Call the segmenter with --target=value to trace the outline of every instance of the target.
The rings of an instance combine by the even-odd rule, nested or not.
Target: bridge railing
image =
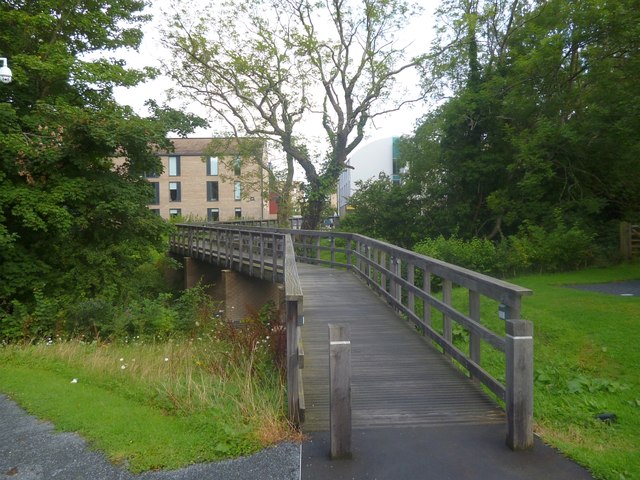
[[[508,426],[507,443],[514,449],[529,448],[533,442],[533,336],[531,323],[520,319],[523,296],[531,295],[531,290],[360,235],[341,232],[280,229],[268,229],[269,234],[290,234],[297,261],[347,269],[353,272],[396,309],[399,314],[410,321],[475,380],[483,385],[505,403]],[[494,349],[504,360],[504,378],[496,378],[481,365],[487,349]],[[490,314],[481,309],[483,297],[492,300],[495,305]],[[243,226],[246,235],[265,230],[258,227]],[[464,350],[455,337],[469,336]],[[488,319],[487,314],[502,319],[501,328],[495,328],[495,319]],[[464,306],[460,305],[460,293],[466,290]]]
[[[283,281],[285,269],[285,233],[278,233],[272,230],[254,228],[248,231],[239,226],[196,224],[178,224],[170,239],[170,247],[173,252],[246,273],[252,276],[279,282]]]
[[[283,284],[283,297],[284,306],[282,310],[283,320],[286,327],[287,345],[286,357],[287,373],[288,408],[289,420],[295,425],[300,425],[304,418],[304,394],[301,371],[304,357],[300,330],[303,320],[303,294],[297,270],[295,252],[291,236],[284,232],[260,229],[245,229],[241,226],[194,224],[178,224],[170,239],[171,252],[242,272],[251,276],[269,280]]]

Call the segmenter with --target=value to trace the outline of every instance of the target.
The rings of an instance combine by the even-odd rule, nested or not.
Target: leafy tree
[[[292,179],[294,161],[303,169],[307,182],[306,200],[303,211],[305,228],[316,228],[329,195],[333,191],[348,156],[363,138],[365,128],[369,121],[414,99],[392,102],[391,95],[396,77],[405,70],[416,66],[416,61],[403,61],[404,49],[397,46],[393,38],[414,10],[402,0],[325,1],[313,2],[306,0],[227,0],[221,6],[213,5],[193,24],[188,23],[192,17],[191,4],[186,4],[173,15],[166,33],[167,43],[173,54],[171,73],[180,86],[179,93],[197,101],[209,108],[237,134],[274,139],[282,148],[287,158],[289,179]],[[325,155],[314,155],[308,132],[314,116],[326,135],[329,146]]]
[[[114,299],[124,291],[133,271],[149,259],[154,248],[161,248],[168,227],[145,206],[152,197],[151,189],[141,173],[162,169],[154,149],[168,146],[165,133],[172,128],[187,131],[199,120],[151,104],[152,117],[140,118],[130,108],[117,105],[112,94],[115,86],[134,86],[155,73],[151,70],[140,71],[126,68],[123,61],[105,55],[119,48],[137,48],[142,37],[140,24],[148,18],[141,13],[145,2],[134,0],[84,0],[73,2],[62,0],[32,1],[10,0],[0,5],[0,50],[9,60],[14,76],[13,82],[0,87],[0,316],[22,304],[40,303],[39,297],[61,305],[77,299],[98,296]],[[114,168],[113,157],[124,157],[124,164]]]
[[[640,166],[636,159],[640,140],[632,132],[637,131],[640,115],[637,109],[639,62],[638,26],[640,14],[634,1],[585,0],[580,2],[500,0],[449,0],[439,9],[441,31],[424,70],[425,88],[441,103],[404,145],[405,159],[411,163],[411,176],[422,184],[421,194],[443,234],[458,233],[464,237],[483,236],[490,238],[515,234],[524,223],[553,229],[559,211],[568,225],[580,224],[590,229],[607,228],[607,222],[624,218],[635,219],[639,216]]]
[[[405,248],[412,248],[415,243],[427,234],[427,224],[419,200],[414,194],[410,184],[395,185],[389,176],[383,175],[379,178],[357,183],[358,190],[349,199],[349,213],[340,223],[341,229],[357,232],[361,234],[380,239]]]

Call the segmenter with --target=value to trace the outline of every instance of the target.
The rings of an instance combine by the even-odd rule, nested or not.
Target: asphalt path
[[[640,296],[640,280],[631,280],[629,281],[624,281],[596,284],[581,284],[567,285],[568,287],[576,289],[606,294],[624,296]]]
[[[42,421],[28,414],[5,395],[0,394],[0,480],[46,480],[50,479],[71,480],[197,480],[298,480],[300,476],[300,445],[286,443],[264,450],[254,455],[227,461],[193,465],[179,470],[150,472],[134,475],[124,468],[111,464],[102,453],[92,450],[84,439],[75,433],[56,432],[50,422]]]

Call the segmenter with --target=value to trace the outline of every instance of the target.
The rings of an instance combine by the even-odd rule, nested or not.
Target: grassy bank
[[[533,321],[535,344],[535,409],[536,429],[543,438],[591,470],[597,477],[615,480],[640,478],[640,352],[640,298],[596,293],[567,288],[568,284],[597,283],[640,278],[640,267],[636,265],[625,265],[614,268],[594,269],[565,274],[529,276],[513,279],[514,283],[531,288],[535,295],[524,302],[523,317]],[[601,413],[615,413],[616,421],[610,423],[594,418]]]
[[[197,462],[217,460],[249,454],[290,437],[291,433],[285,418],[286,407],[282,379],[269,360],[266,343],[248,349],[214,337],[190,340],[178,340],[159,343],[95,343],[69,342],[21,346],[0,346],[0,389],[33,414],[52,421],[57,429],[78,432],[115,462],[124,464],[133,472],[164,468],[175,468]]]

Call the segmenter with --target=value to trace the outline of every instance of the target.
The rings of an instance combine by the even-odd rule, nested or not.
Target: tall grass
[[[98,445],[115,461],[125,459],[134,471],[156,468],[173,468],[197,461],[213,460],[251,453],[259,449],[295,436],[286,419],[286,401],[283,377],[273,362],[273,329],[259,322],[242,326],[227,324],[205,336],[159,342],[138,339],[108,343],[75,341],[42,343],[34,345],[6,345],[0,348],[0,390],[8,394],[33,412],[69,429],[77,431]],[[178,432],[148,437],[143,424],[135,437],[135,447],[129,451],[120,439],[122,431],[131,431],[135,422],[131,418],[109,412],[109,403],[103,400],[111,396],[122,399],[133,407],[141,407],[166,419],[174,419],[178,424],[157,427],[191,432],[186,436]],[[98,430],[90,424],[101,420],[82,420],[84,415],[96,410],[103,410],[103,417],[114,423],[108,432],[96,434]],[[170,459],[156,443],[176,440]],[[82,393],[82,399],[77,410],[66,413],[66,403],[79,402],[73,396]]]

